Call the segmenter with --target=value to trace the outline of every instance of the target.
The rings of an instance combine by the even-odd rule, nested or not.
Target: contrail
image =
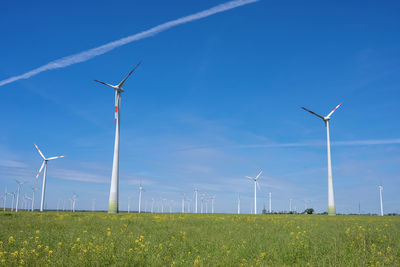
[[[8,84],[22,79],[26,79],[45,71],[62,68],[75,64],[86,61],[95,57],[101,55],[126,44],[143,39],[153,36],[159,33],[182,24],[198,20],[216,14],[242,6],[259,1],[260,0],[235,0],[218,5],[206,10],[171,21],[161,24],[150,29],[103,45],[98,47],[94,48],[69,56],[64,57],[50,62],[42,66],[20,75],[16,76],[0,81],[0,86]]]

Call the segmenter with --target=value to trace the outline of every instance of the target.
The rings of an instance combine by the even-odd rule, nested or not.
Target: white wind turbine
[[[320,118],[324,121],[326,127],[327,135],[327,148],[328,168],[328,215],[332,216],[336,215],[336,210],[334,200],[333,178],[332,177],[331,155],[330,144],[329,123],[330,118],[331,116],[342,103],[341,103],[335,107],[328,115],[324,117],[314,112],[303,107],[301,108]]]
[[[142,194],[143,188],[141,183],[140,182],[139,191],[139,202],[138,213],[141,213],[141,208]]]
[[[39,153],[43,159],[43,162],[39,171],[36,176],[36,180],[37,180],[43,168],[44,168],[43,178],[42,187],[41,204],[40,208],[40,212],[43,212],[44,203],[45,199],[45,194],[46,180],[47,166],[47,162],[50,160],[66,157],[64,156],[59,156],[55,157],[45,158],[42,152],[41,152],[36,144],[34,144]]]
[[[14,202],[16,194],[15,192],[12,192],[7,194],[13,197],[12,198],[11,211],[15,210],[14,209]]]
[[[384,215],[383,208],[383,201],[382,194],[383,186],[381,185],[379,185],[378,189],[379,187],[380,197],[380,215],[382,216]]]
[[[75,212],[76,201],[78,197],[74,192],[72,199],[72,212]]]
[[[6,207],[7,195],[10,193],[7,192],[7,188],[5,188],[5,192],[3,196],[3,202],[4,200],[3,205],[3,211],[7,210],[6,209]]]
[[[181,213],[184,213],[185,207],[185,193],[183,193],[182,196],[182,208]]]
[[[36,191],[39,189],[37,188],[32,187],[32,205],[31,210],[33,213],[34,209],[35,195],[35,191]]]
[[[109,203],[108,213],[118,213],[119,209],[118,201],[119,197],[119,148],[120,124],[120,115],[121,97],[121,93],[124,91],[122,87],[127,79],[135,70],[141,63],[141,60],[130,73],[117,85],[111,85],[101,81],[96,80],[95,81],[113,88],[115,91],[115,123],[116,127],[114,148],[113,163],[111,182],[110,190]]]
[[[195,212],[197,215],[198,211],[198,190],[199,189],[195,188]]]
[[[272,211],[272,192],[269,192],[269,212],[271,215]]]
[[[240,195],[238,196],[237,209],[237,214],[240,214]]]
[[[247,176],[245,177],[253,181],[254,181],[254,214],[257,214],[257,202],[256,198],[257,186],[260,190],[259,182],[258,184],[258,179],[259,179],[262,173],[262,171],[260,171],[260,173],[255,177],[251,177]]]
[[[17,180],[15,180],[17,184],[18,188],[17,187],[17,192],[16,207],[15,212],[18,212],[19,201],[20,189],[22,185],[26,183],[27,182],[21,182]]]
[[[215,198],[217,196],[213,195],[211,198],[212,206],[212,214],[214,214],[214,210]]]
[[[128,202],[127,213],[130,213],[130,206],[131,200],[131,196],[128,196]]]

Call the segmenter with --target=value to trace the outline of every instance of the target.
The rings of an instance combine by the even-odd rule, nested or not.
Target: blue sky
[[[23,193],[31,194],[30,186],[40,187],[42,179],[34,180],[42,160],[32,144],[36,143],[46,156],[68,155],[63,159],[48,162],[47,208],[55,208],[59,199],[69,200],[74,192],[79,195],[77,208],[90,209],[92,199],[96,199],[96,209],[107,209],[114,140],[113,89],[94,83],[93,78],[117,84],[140,59],[143,63],[126,83],[121,106],[120,189],[120,210],[126,210],[128,196],[132,197],[132,209],[137,209],[139,181],[144,185],[144,205],[149,209],[151,199],[174,201],[174,210],[178,210],[183,192],[191,200],[195,186],[202,193],[216,196],[215,212],[236,212],[236,198],[241,195],[242,211],[249,212],[253,197],[253,184],[243,176],[255,176],[261,169],[265,172],[260,180],[258,207],[268,204],[267,194],[273,192],[273,210],[288,210],[290,197],[298,210],[304,209],[304,199],[319,212],[327,209],[326,137],[323,122],[300,109],[301,105],[325,116],[342,100],[344,104],[332,115],[331,130],[333,173],[337,211],[341,213],[358,212],[359,202],[362,212],[378,213],[379,207],[379,182],[384,184],[384,212],[399,212],[400,136],[399,132],[400,38],[398,33],[400,5],[397,1],[346,1],[331,3],[316,1],[303,2],[263,0],[168,29],[153,36],[130,43],[81,63],[45,72],[1,86],[0,111],[0,190],[15,191],[17,179],[31,182],[23,187]],[[72,55],[149,29],[160,24],[211,8],[223,1],[98,1],[38,2],[5,0],[2,4],[0,20],[0,81],[22,74],[63,57]]]

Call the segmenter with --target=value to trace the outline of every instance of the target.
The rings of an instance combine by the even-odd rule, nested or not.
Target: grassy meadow
[[[343,216],[329,217],[325,215],[252,215],[188,214],[149,214],[123,213],[116,215],[101,213],[78,212],[74,213],[60,212],[31,213],[27,212],[12,213],[0,212],[0,266],[44,266],[48,265],[83,266],[115,265],[122,266],[287,266],[400,266],[400,217],[356,216]]]

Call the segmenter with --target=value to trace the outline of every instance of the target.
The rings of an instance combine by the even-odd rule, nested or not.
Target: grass
[[[91,265],[144,266],[271,266],[381,266],[400,266],[400,217],[356,216],[341,216],[331,217],[320,215],[256,215],[166,214],[123,214],[111,215],[104,213],[80,213],[54,212],[36,213],[21,212],[17,213],[0,213],[0,265],[8,266],[33,265],[38,266],[53,265],[74,266]]]

